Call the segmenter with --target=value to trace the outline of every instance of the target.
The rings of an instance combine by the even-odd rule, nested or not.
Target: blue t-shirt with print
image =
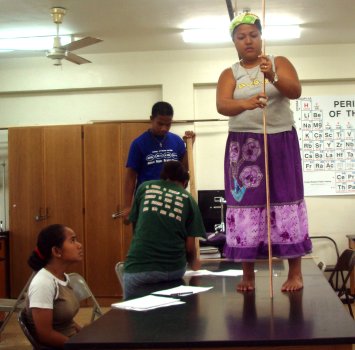
[[[160,174],[162,170],[164,162],[173,160],[178,161],[182,161],[186,151],[184,141],[177,135],[169,132],[164,136],[160,137],[154,135],[148,130],[133,141],[130,148],[126,165],[127,168],[131,168],[137,172],[137,187],[144,181],[160,179]]]

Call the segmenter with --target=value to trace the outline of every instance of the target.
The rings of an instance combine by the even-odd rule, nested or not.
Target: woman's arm
[[[290,99],[296,99],[300,97],[302,90],[300,82],[296,70],[290,61],[285,57],[281,56],[277,56],[275,59],[275,68],[278,79],[277,82],[273,83],[273,84],[282,94]],[[269,81],[273,82],[275,79],[275,73],[272,68],[272,64],[268,64],[266,69],[264,70],[261,63],[261,71],[264,71],[266,77]],[[264,60],[269,60],[266,56],[262,56]]]
[[[197,244],[196,242],[197,238],[195,237],[187,237],[185,245],[186,245],[186,251],[187,261],[189,265],[192,270],[199,270],[201,265],[200,262],[198,255]]]
[[[53,347],[63,348],[64,344],[69,338],[58,332],[54,330],[52,325],[53,319],[53,309],[32,308],[32,316],[34,323],[38,339],[41,344]]]
[[[266,105],[265,94],[261,92],[260,94],[255,95],[248,99],[234,99],[233,95],[236,86],[236,82],[233,75],[231,67],[222,72],[218,81],[217,88],[217,94],[216,98],[217,104],[217,110],[220,114],[231,117],[239,114],[247,110],[252,110],[258,108],[264,108]]]

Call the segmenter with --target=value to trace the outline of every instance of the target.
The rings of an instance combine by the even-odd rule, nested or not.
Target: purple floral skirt
[[[236,261],[251,261],[268,257],[268,245],[266,211],[266,194],[263,134],[237,132],[229,132],[225,155],[225,194],[227,203],[226,224],[226,244],[224,248],[224,254],[226,258]],[[312,246],[308,233],[308,224],[306,207],[304,202],[302,168],[298,139],[296,130],[294,128],[290,131],[268,135],[269,184],[270,196],[270,216],[272,255],[281,258],[293,258],[302,256],[311,252]]]

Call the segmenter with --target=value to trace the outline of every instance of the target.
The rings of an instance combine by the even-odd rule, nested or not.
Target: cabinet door
[[[122,134],[120,146],[120,154],[122,166],[120,170],[121,178],[122,178],[120,191],[121,197],[121,201],[124,202],[124,189],[125,167],[127,160],[129,149],[132,142],[137,137],[144,132],[148,130],[151,124],[148,121],[147,123],[143,122],[144,123],[121,123],[121,134]],[[127,254],[130,244],[132,236],[132,225],[122,225],[122,232],[121,255],[124,261]]]
[[[38,232],[44,227],[44,221],[40,221],[45,211],[45,205],[43,179],[43,128],[37,127],[32,128],[15,128],[9,129],[8,137],[9,165],[9,198],[10,256],[11,296],[16,297],[24,286],[31,273],[31,271],[27,264],[27,260],[30,254],[36,246],[36,240]]]
[[[112,216],[122,208],[120,197],[121,178],[120,173],[121,164],[120,155],[120,141],[121,135],[120,124],[116,124],[100,124],[84,126],[84,154],[85,190],[85,227],[86,243],[85,247],[86,277],[91,289],[97,297],[112,297],[121,295],[121,290],[114,269],[115,264],[122,259],[121,250],[121,232],[122,220]]]
[[[9,129],[9,184],[10,206],[11,295],[16,297],[29,277],[31,271],[27,264],[27,260],[36,245],[36,239],[39,232],[43,227],[55,223],[62,223],[72,228],[77,234],[79,240],[83,241],[83,192],[82,147],[81,126],[58,126],[52,127],[19,128]],[[83,263],[72,270],[83,274]]]
[[[124,260],[131,240],[132,232],[131,225],[124,225],[122,218],[115,218],[115,214],[123,208],[124,198],[123,193],[124,187],[125,166],[130,145],[133,139],[149,128],[150,123],[113,123],[111,124],[100,124],[84,126],[84,160],[85,186],[85,224],[86,244],[85,248],[86,264],[86,276],[89,284],[97,297],[114,297],[121,296],[122,292],[115,273],[114,267],[117,262]]]
[[[79,241],[84,245],[84,238],[83,229],[84,225],[83,210],[84,206],[83,193],[83,176],[82,135],[82,127],[79,125],[66,126],[44,127],[44,181],[46,193],[46,209],[48,216],[46,221],[46,225],[60,223],[72,228],[76,234]],[[74,271],[84,275],[84,262],[82,263],[73,265],[70,272]]]

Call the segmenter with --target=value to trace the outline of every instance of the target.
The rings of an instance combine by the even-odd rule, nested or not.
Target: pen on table
[[[177,297],[191,295],[194,293],[192,292],[181,292],[179,293],[175,293],[168,295],[172,297]]]

